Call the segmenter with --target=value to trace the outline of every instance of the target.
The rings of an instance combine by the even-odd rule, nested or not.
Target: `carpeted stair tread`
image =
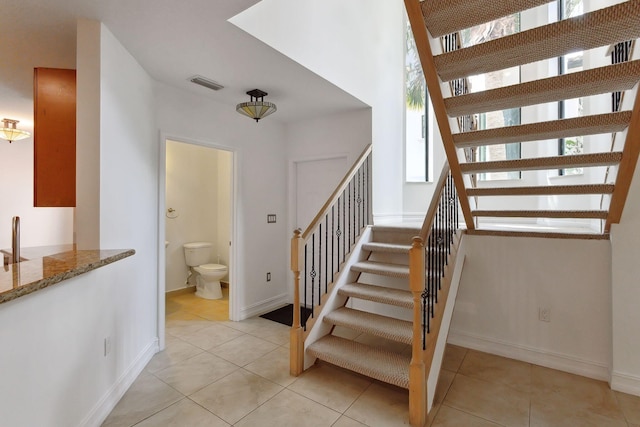
[[[380,286],[356,283],[350,283],[342,286],[338,291],[338,295],[355,298],[407,308],[412,310],[413,306],[413,299],[410,291]]]
[[[608,215],[608,211],[594,210],[475,210],[471,212],[473,217],[483,217],[536,218],[570,218],[593,219],[606,219]]]
[[[540,141],[570,137],[620,132],[627,128],[631,119],[631,111],[624,111],[620,112],[609,113],[535,123],[459,133],[453,134],[454,142],[458,148],[463,148],[521,142],[534,141]]]
[[[630,90],[640,79],[640,60],[636,60],[577,72],[484,91],[446,98],[444,103],[449,117],[456,117],[485,112],[501,110],[595,95],[609,92]]]
[[[433,57],[436,68],[443,81],[447,81],[522,65],[546,59],[559,57],[572,52],[588,50],[640,37],[640,0],[631,0],[574,17],[524,31]]]
[[[391,352],[386,350],[376,348],[357,342],[334,336],[328,335],[309,346],[307,350],[309,354],[322,360],[335,365],[375,379],[407,389],[409,385],[409,372],[410,356]]]
[[[412,340],[412,323],[410,322],[369,312],[342,307],[328,314],[324,318],[325,322],[338,326],[343,326],[355,330],[406,344],[411,344]]]
[[[368,251],[373,252],[396,253],[408,254],[408,252],[411,247],[410,245],[395,244],[389,243],[370,242],[363,244],[362,249]]]
[[[486,0],[440,0],[438,1],[425,1],[421,2],[422,15],[427,28],[433,37],[438,37],[494,20],[528,9],[548,3],[551,0],[522,0],[518,1],[506,0],[492,0],[489,6]]]
[[[550,169],[558,169],[574,167],[590,167],[616,165],[622,158],[622,152],[606,152],[604,153],[597,153],[546,157],[538,158],[522,159],[498,161],[461,163],[460,166],[462,172],[467,174],[471,173],[486,172],[513,171],[541,170]]]
[[[352,271],[381,275],[390,277],[405,278],[409,278],[409,269],[408,265],[394,264],[370,261],[363,261],[354,264],[351,268]]]
[[[544,195],[576,195],[599,194],[609,194],[613,193],[615,185],[611,184],[581,184],[579,185],[561,185],[539,186],[503,187],[487,188],[470,188],[466,190],[467,197],[497,196],[521,196]]]

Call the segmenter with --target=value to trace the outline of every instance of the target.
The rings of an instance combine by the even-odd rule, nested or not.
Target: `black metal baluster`
[[[308,251],[307,244],[305,244],[304,249],[304,300],[305,308],[308,308],[307,286],[307,273],[308,269],[307,268],[308,265],[307,260],[308,256],[307,258]],[[305,331],[306,329],[306,323],[307,317],[305,316],[303,320],[303,325]]]
[[[318,255],[318,299],[319,297],[318,303],[320,306],[321,302],[322,277],[322,224],[320,221],[319,225],[319,229],[318,240],[319,244]]]
[[[343,212],[342,216],[343,228],[346,232],[346,226],[347,228],[346,221],[346,205],[347,203],[345,199],[346,199],[346,190],[342,192],[343,202]],[[347,238],[348,240],[348,232],[346,233],[343,239],[343,253],[342,262],[344,262],[346,258],[346,249],[345,251],[346,243],[345,245]]]
[[[337,208],[338,226],[336,231],[337,241],[337,260],[338,264],[337,271],[339,272],[341,267],[340,256],[340,242],[341,238],[340,217],[340,205],[341,201],[339,196],[338,198],[337,204]]]
[[[351,195],[351,182],[349,182],[347,186],[348,195],[347,200],[348,198],[348,213],[347,217],[348,225],[347,235],[349,244],[348,247],[349,251],[350,250],[351,246]]]
[[[336,271],[334,266],[335,256],[334,244],[335,242],[335,205],[333,205],[331,209],[332,217],[332,221],[331,234],[332,238],[331,245],[331,251],[332,257],[331,261],[332,281],[335,276]]]
[[[325,217],[325,293],[329,292],[328,291],[328,263],[329,265],[328,258],[328,214],[326,214]]]
[[[311,257],[311,269],[310,273],[311,281],[311,317],[314,317],[315,291],[315,279],[316,275],[315,266],[315,233],[312,234]]]

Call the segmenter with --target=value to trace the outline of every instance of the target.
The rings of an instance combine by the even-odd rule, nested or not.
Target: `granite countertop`
[[[29,258],[17,264],[4,265],[0,271],[0,304],[51,286],[55,284],[136,254],[134,249],[109,250],[78,250],[69,244],[64,246],[71,246],[71,250],[67,250],[57,253],[51,251],[61,247],[21,248],[21,259]]]

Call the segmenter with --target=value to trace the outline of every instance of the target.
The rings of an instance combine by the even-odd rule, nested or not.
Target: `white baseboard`
[[[288,293],[284,293],[279,295],[278,295],[256,303],[250,305],[241,309],[240,318],[242,320],[262,314],[266,313],[273,310],[281,307],[291,302]]]
[[[640,377],[633,375],[616,371],[614,371],[611,377],[611,388],[614,390],[638,396],[640,396]]]
[[[159,350],[157,337],[145,347],[126,371],[120,377],[94,407],[79,425],[83,427],[96,427],[101,425],[131,385],[143,370],[150,360]]]
[[[468,333],[459,330],[451,329],[449,333],[448,343],[476,350],[538,365],[591,378],[608,382],[610,378],[609,368],[606,364],[581,359],[567,355],[518,344],[512,343]]]
[[[394,224],[402,222],[403,218],[404,218],[404,214],[400,212],[396,213],[389,213],[379,214],[373,213],[373,223],[376,225]]]

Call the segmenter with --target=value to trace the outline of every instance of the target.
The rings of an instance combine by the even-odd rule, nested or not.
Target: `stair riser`
[[[358,281],[359,283],[375,285],[404,290],[409,290],[408,278],[404,278],[383,276],[377,274],[365,273],[361,273]]]
[[[398,253],[376,252],[372,252],[367,260],[378,262],[389,263],[401,265],[408,265],[408,253],[402,254]]]
[[[412,244],[413,237],[419,234],[418,230],[407,231],[403,230],[399,232],[397,231],[378,230],[374,229],[373,234],[372,240],[376,242],[384,243],[388,243],[410,245]]]
[[[347,307],[359,310],[373,313],[402,320],[412,321],[413,309],[409,309],[376,302],[363,300],[354,298],[351,298],[347,303]]]

